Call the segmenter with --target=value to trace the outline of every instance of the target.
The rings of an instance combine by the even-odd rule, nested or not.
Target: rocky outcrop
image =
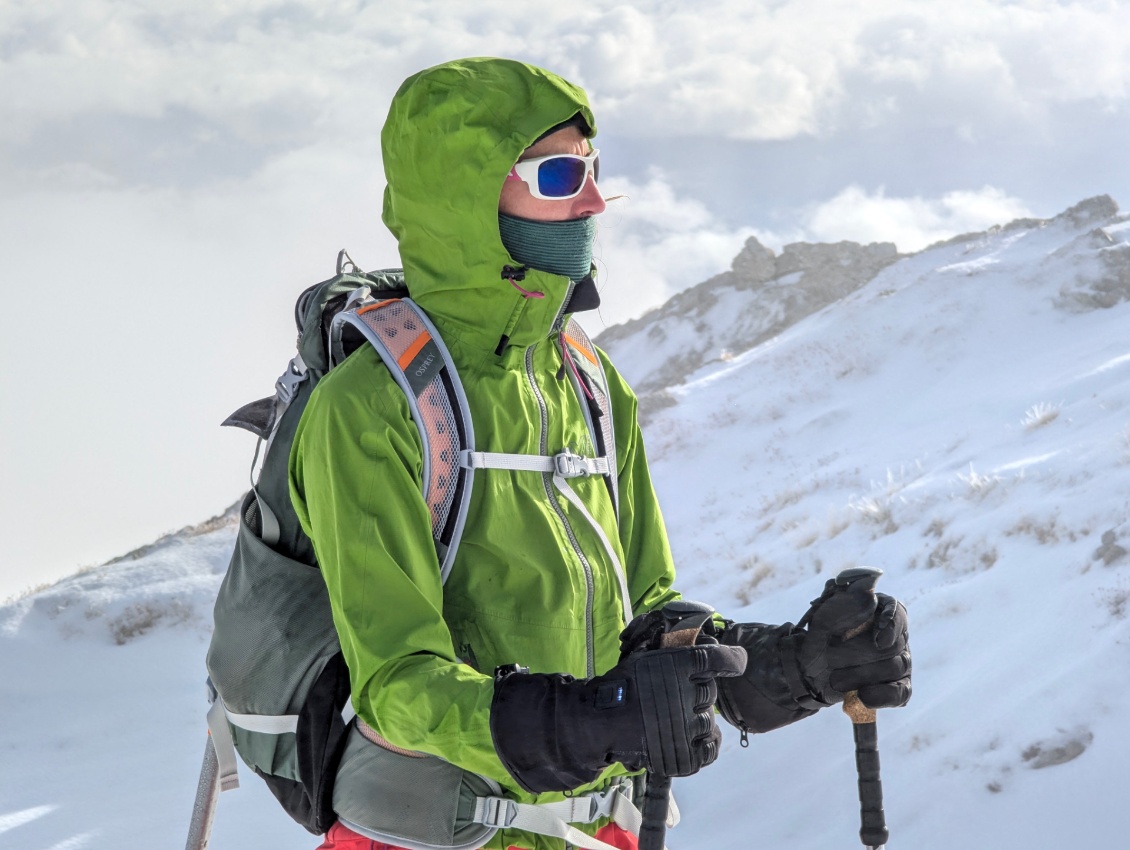
[[[1044,265],[1075,262],[1054,303],[1057,308],[1076,313],[1109,308],[1130,300],[1130,243],[1111,234],[1130,228],[1125,216],[1120,216],[1117,204],[1109,196],[1103,195],[1083,201],[1053,219],[1052,223],[1061,221],[1076,228],[1091,228],[1072,243],[1064,246],[1046,259]]]
[[[631,364],[627,377],[640,395],[642,413],[670,403],[662,391],[683,382],[687,376],[709,362],[726,359],[753,348],[803,318],[860,288],[900,256],[892,243],[877,243],[864,246],[849,241],[830,244],[797,243],[784,246],[779,256],[751,236],[733,262],[730,270],[676,295],[664,305],[642,317],[608,329],[595,339],[618,363]]]

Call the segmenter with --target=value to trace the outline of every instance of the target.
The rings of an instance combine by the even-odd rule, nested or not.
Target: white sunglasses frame
[[[590,177],[596,182],[596,163],[600,153],[599,149],[594,148],[588,155],[584,156],[573,154],[553,154],[517,162],[508,174],[506,180],[520,180],[526,184],[531,195],[540,200],[548,200],[552,201],[573,199],[582,193]],[[565,196],[551,196],[542,194],[538,186],[538,170],[541,163],[550,160],[560,158],[574,159],[582,161],[585,165],[585,174],[576,192]]]

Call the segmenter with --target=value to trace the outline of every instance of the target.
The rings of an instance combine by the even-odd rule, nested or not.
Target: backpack
[[[215,627],[206,660],[210,698],[209,729],[218,760],[220,790],[239,787],[236,754],[262,778],[290,816],[313,834],[324,834],[336,819],[373,838],[411,846],[458,849],[479,847],[504,825],[565,837],[579,846],[603,846],[568,825],[608,816],[630,829],[638,814],[631,802],[630,780],[562,804],[520,805],[505,798],[496,783],[433,757],[398,749],[353,715],[347,669],[332,620],[328,594],[309,539],[300,526],[289,497],[288,460],[298,422],[318,381],[359,347],[372,344],[406,396],[424,447],[424,496],[432,516],[432,532],[444,581],[450,573],[464,526],[475,468],[513,468],[552,473],[558,488],[588,515],[565,481],[578,475],[603,474],[615,501],[617,493],[614,432],[607,382],[594,348],[580,326],[571,321],[563,331],[564,356],[599,458],[584,458],[567,450],[552,457],[475,452],[472,419],[458,374],[436,328],[409,296],[399,269],[363,273],[342,250],[334,277],[305,289],[296,302],[297,351],[276,383],[275,395],[242,406],[222,424],[244,428],[257,436],[253,471],[265,443],[261,467],[242,503],[236,544],[214,608]],[[427,787],[442,815],[421,816],[403,794]],[[597,523],[589,517],[606,547],[612,547]],[[628,599],[621,567],[622,596]]]

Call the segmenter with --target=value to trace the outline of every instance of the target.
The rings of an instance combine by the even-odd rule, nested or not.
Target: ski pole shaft
[[[186,845],[186,850],[205,850],[208,845],[220,789],[218,760],[210,734],[207,739]]]
[[[860,839],[869,850],[882,850],[890,836],[885,821],[877,735],[877,711],[864,706],[857,693],[853,690],[845,696],[843,709],[852,721],[855,744],[861,826]]]

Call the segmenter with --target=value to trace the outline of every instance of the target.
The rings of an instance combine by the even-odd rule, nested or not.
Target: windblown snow
[[[903,598],[911,612],[916,692],[908,708],[879,712],[889,848],[1028,850],[1066,846],[1125,847],[1122,801],[1130,743],[1130,518],[1130,218],[1101,196],[1047,220],[1024,220],[899,256],[891,245],[790,245],[778,256],[751,240],[728,272],[598,339],[640,390],[648,445],[686,596],[710,602],[732,618],[775,622],[798,619],[829,577],[847,566],[867,564],[886,570],[879,588]],[[203,667],[214,597],[233,543],[231,512],[0,606],[0,759],[0,846],[21,850],[179,846],[185,839],[205,737]],[[671,848],[777,847],[804,850],[859,846],[852,738],[847,718],[833,710],[741,746],[730,729],[718,763],[675,786],[684,822],[668,836]],[[244,786],[221,799],[211,847],[312,847],[318,842],[286,819],[259,781],[244,771]]]

